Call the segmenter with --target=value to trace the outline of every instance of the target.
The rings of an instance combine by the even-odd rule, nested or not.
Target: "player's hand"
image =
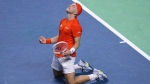
[[[71,51],[68,50],[62,53],[64,54],[62,55],[67,56],[71,54]]]
[[[42,44],[45,44],[46,42],[46,38],[42,36],[39,38],[39,42]]]

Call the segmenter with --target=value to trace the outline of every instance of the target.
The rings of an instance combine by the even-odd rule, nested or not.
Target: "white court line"
[[[101,23],[105,26],[110,30],[124,41],[129,45],[143,56],[150,61],[150,56],[143,51],[131,42],[121,34],[112,27],[107,23],[95,14],[85,6],[80,2],[77,0],[71,0],[80,4],[81,4],[82,8],[88,13]]]

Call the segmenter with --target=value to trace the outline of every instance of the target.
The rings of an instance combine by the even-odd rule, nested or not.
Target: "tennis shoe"
[[[93,69],[88,62],[84,61],[85,60],[80,60],[78,64],[78,65],[82,67],[82,72],[87,72],[93,70]]]
[[[93,72],[93,74],[97,74],[98,76],[99,77],[95,79],[97,80],[103,80],[108,78],[107,75],[100,70],[94,69]]]

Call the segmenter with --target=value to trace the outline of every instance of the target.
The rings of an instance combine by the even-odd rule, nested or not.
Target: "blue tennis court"
[[[46,37],[52,37],[57,35],[59,22],[63,18],[67,16],[65,10],[69,4],[74,3],[70,0],[12,0],[0,0],[0,40],[1,38],[0,45],[0,84],[65,84],[64,78],[55,79],[52,72],[51,65],[53,54],[51,49],[52,45],[41,45],[39,42],[39,37],[42,35]],[[91,81],[85,84],[150,84],[150,62],[139,53],[131,47],[126,43],[119,43],[123,40],[116,35],[108,29],[101,23],[99,22],[86,12],[84,10],[78,18],[81,24],[83,29],[83,33],[80,47],[77,52],[78,53],[76,63],[81,59],[88,61],[94,68],[100,69],[108,75],[108,80],[104,81]],[[79,74],[89,74],[87,73],[76,73]]]

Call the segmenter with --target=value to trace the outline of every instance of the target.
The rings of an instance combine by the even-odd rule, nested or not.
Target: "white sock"
[[[88,75],[90,79],[90,81],[92,81],[96,79],[97,77],[98,79],[98,75],[96,74],[92,74]]]
[[[77,64],[74,65],[75,70],[79,70],[83,68]]]

